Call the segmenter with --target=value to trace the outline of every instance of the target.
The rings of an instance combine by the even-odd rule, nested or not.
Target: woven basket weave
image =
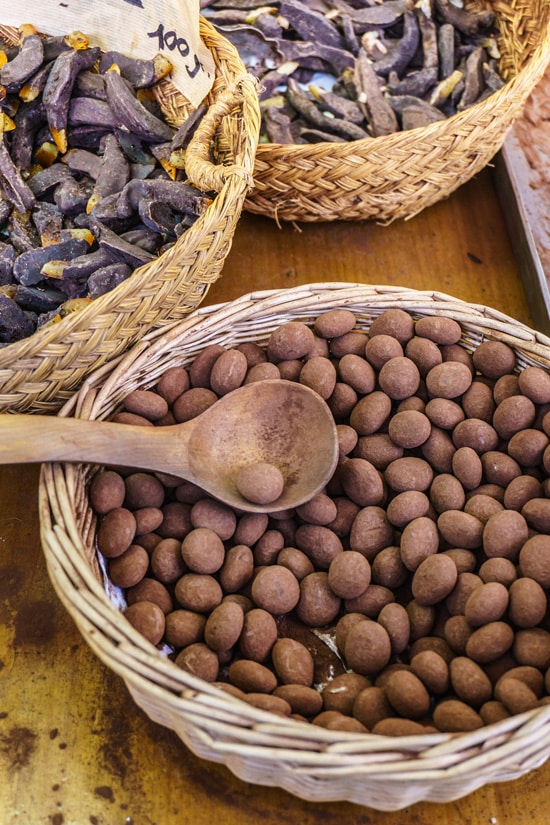
[[[252,172],[259,131],[260,114],[255,80],[247,73],[236,49],[202,18],[199,29],[203,41],[213,56],[216,72],[212,89],[205,101],[209,107],[186,152],[186,171],[193,184],[203,191],[217,193],[205,213],[182,235],[171,249],[147,265],[140,267],[123,283],[79,312],[66,317],[56,325],[38,331],[31,336],[0,349],[0,412],[56,412],[73,393],[91,371],[123,352],[150,330],[176,322],[201,303],[210,285],[219,277],[252,181]],[[167,119],[176,125],[190,113],[186,102],[170,83],[163,82],[157,93]],[[11,29],[1,27],[4,38]]]
[[[245,202],[245,210],[285,221],[375,220],[386,223],[399,218],[408,218],[447,196],[485,167],[501,147],[508,129],[521,114],[527,98],[543,74],[550,58],[550,0],[494,0],[474,8],[493,8],[499,29],[500,72],[508,82],[490,97],[447,119],[428,126],[384,136],[335,144],[327,142],[305,145],[259,144],[254,169],[255,187]]]
[[[485,784],[513,779],[541,765],[550,756],[550,706],[516,716],[474,732],[460,735],[432,734],[397,739],[366,734],[338,732],[275,716],[243,703],[178,668],[131,627],[106,594],[95,553],[95,520],[88,503],[87,487],[96,467],[49,464],[43,465],[39,486],[41,535],[49,575],[61,600],[97,656],[124,680],[135,702],[155,721],[173,730],[194,753],[208,760],[224,763],[236,776],[254,784],[279,786],[299,797],[314,801],[347,800],[382,810],[397,810],[420,800],[444,802],[463,796]],[[271,330],[287,320],[313,321],[323,311],[343,307],[354,310],[363,329],[386,308],[401,307],[417,317],[442,314],[456,319],[463,327],[463,344],[472,351],[485,338],[504,341],[515,349],[520,368],[534,364],[550,367],[550,339],[498,312],[438,293],[341,283],[321,284],[250,294],[230,303],[198,310],[163,335],[151,335],[131,350],[116,367],[93,374],[59,415],[93,419],[107,418],[131,389],[151,387],[166,368],[189,363],[207,344],[220,343],[230,346],[249,340],[265,342]]]

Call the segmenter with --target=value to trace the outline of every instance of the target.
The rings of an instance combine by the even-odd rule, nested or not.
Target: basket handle
[[[216,165],[210,160],[211,154],[211,147],[214,136],[223,118],[232,112],[235,106],[239,103],[244,109],[246,94],[256,94],[257,80],[251,74],[244,74],[237,78],[233,87],[225,89],[208,109],[202,118],[185,151],[185,167],[188,178],[195,186],[204,191],[211,191],[220,192],[228,179],[232,176],[237,176],[244,180],[247,186],[251,188],[253,181],[252,172],[241,164]],[[247,84],[251,89],[245,91]]]

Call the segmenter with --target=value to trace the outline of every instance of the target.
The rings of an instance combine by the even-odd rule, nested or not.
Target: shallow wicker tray
[[[225,764],[236,776],[253,784],[279,786],[299,797],[314,801],[348,800],[382,810],[397,810],[421,800],[444,802],[464,796],[484,784],[514,779],[542,764],[550,755],[550,705],[463,735],[431,734],[397,739],[373,735],[331,731],[309,724],[285,719],[254,708],[178,668],[131,627],[106,594],[95,553],[95,520],[87,500],[87,486],[97,467],[48,464],[42,467],[39,487],[41,536],[49,575],[59,597],[96,655],[123,679],[135,702],[155,721],[175,731],[188,748],[201,758]],[[533,364],[550,367],[550,339],[496,311],[462,302],[444,294],[378,286],[327,283],[250,294],[230,303],[197,310],[165,334],[148,336],[115,366],[91,376],[59,415],[93,419],[107,418],[131,389],[151,387],[167,367],[189,363],[206,345],[219,342],[232,347],[245,340],[265,342],[271,330],[286,320],[313,321],[320,312],[346,306],[357,312],[360,328],[368,328],[373,318],[389,307],[398,307],[411,311],[415,318],[440,313],[454,318],[464,327],[463,345],[473,350],[485,337],[505,341],[516,349],[520,368]]]
[[[542,75],[550,58],[550,0],[488,0],[465,4],[470,8],[494,10],[499,28],[500,70],[507,83],[487,99],[445,120],[423,127],[390,135],[338,144],[326,142],[309,145],[258,144],[254,173],[255,187],[245,202],[245,210],[285,221],[375,220],[386,223],[398,218],[408,218],[449,195],[487,165],[501,147],[509,127],[521,113],[527,98]]]
[[[56,412],[90,372],[122,352],[152,329],[176,322],[201,303],[210,285],[220,276],[251,182],[260,121],[256,82],[246,71],[236,49],[201,17],[199,34],[212,54],[216,73],[212,89],[205,101],[209,107],[186,153],[186,173],[198,189],[217,193],[208,209],[178,240],[170,250],[150,263],[138,268],[126,281],[79,312],[66,317],[56,325],[38,331],[31,336],[0,349],[0,412]],[[192,110],[170,83],[165,82],[158,88],[158,97],[168,120],[177,125]],[[16,30],[2,27],[4,36]]]

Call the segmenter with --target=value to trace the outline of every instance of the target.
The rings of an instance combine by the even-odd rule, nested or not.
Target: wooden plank
[[[495,159],[494,173],[495,185],[504,213],[509,235],[516,258],[519,271],[524,284],[530,311],[536,328],[548,334],[550,333],[550,293],[547,277],[542,264],[525,200],[526,172],[524,168],[526,161],[511,135]]]

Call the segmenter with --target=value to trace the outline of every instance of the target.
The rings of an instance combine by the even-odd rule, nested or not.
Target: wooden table
[[[343,825],[548,825],[546,795],[550,789],[550,764],[514,782],[488,786],[458,801],[446,804],[420,803],[397,813],[383,813],[349,803],[308,803],[277,789],[250,786],[236,779],[225,767],[198,759],[185,748],[175,734],[149,721],[131,700],[123,682],[92,654],[57,598],[47,576],[39,542],[37,515],[37,465],[0,467],[0,825],[232,825]],[[336,223],[278,227],[270,220],[247,215],[242,218],[221,278],[211,289],[205,301],[216,304],[254,289],[289,287],[309,282],[343,281],[398,285],[443,291],[468,301],[487,304],[530,324],[528,305],[488,169],[449,198],[414,218],[384,227],[369,223]]]

